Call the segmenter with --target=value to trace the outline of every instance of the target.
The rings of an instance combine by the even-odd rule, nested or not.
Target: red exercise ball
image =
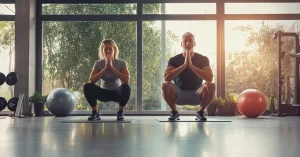
[[[255,89],[248,89],[246,90],[245,90],[239,95],[237,103],[237,107],[240,113],[245,116],[249,118],[255,118],[261,115],[265,112],[267,104],[266,99],[263,93]]]

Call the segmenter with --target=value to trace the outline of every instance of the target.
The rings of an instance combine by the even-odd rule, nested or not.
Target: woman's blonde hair
[[[119,51],[118,47],[116,43],[113,39],[105,39],[100,43],[99,50],[99,54],[100,60],[105,58],[105,55],[103,49],[105,44],[109,43],[113,46],[115,54],[114,52],[114,58],[117,59],[118,59]]]

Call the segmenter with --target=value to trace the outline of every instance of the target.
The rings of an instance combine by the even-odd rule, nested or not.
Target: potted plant
[[[29,97],[29,103],[33,103],[34,105],[34,110],[35,116],[39,117],[40,115],[41,117],[44,110],[44,105],[46,101],[47,97],[47,95],[43,95],[39,92],[35,92],[32,96]]]
[[[236,116],[237,104],[237,100],[238,96],[233,94],[230,94],[225,100],[225,105],[227,112],[227,116]]]
[[[225,116],[227,114],[227,110],[225,102],[225,98],[224,100],[221,96],[219,99],[221,99],[218,101],[220,101],[216,107],[216,116]]]
[[[222,103],[220,103],[217,107],[216,115],[219,116],[234,116],[236,115],[237,105],[237,98],[239,97],[235,96],[237,95],[231,94],[229,96],[224,99],[223,99]]]
[[[212,101],[211,102],[207,107],[206,109],[208,116],[214,116],[216,115],[216,111],[218,107],[222,105],[224,103],[224,99],[223,101],[222,97],[219,97],[217,98]]]

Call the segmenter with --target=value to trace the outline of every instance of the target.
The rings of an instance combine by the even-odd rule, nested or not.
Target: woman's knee
[[[84,88],[84,93],[86,93],[92,91],[94,86],[96,85],[91,83],[87,83],[85,84],[83,90]]]
[[[122,91],[121,96],[119,101],[119,105],[123,107],[125,107],[130,97],[131,93],[131,89],[129,85],[127,84],[122,84]]]
[[[132,92],[131,91],[131,87],[127,84],[123,83],[125,84],[122,84],[122,91],[128,93]]]
[[[84,90],[86,90],[90,88],[92,84],[91,83],[87,83],[85,84],[84,85]]]

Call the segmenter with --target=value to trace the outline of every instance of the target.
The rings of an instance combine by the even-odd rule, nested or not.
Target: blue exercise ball
[[[74,94],[74,93],[67,89],[63,88],[58,88],[50,92],[47,98],[46,103],[48,109],[51,114],[57,117],[64,117],[68,116],[75,108],[76,106],[76,98]]]

